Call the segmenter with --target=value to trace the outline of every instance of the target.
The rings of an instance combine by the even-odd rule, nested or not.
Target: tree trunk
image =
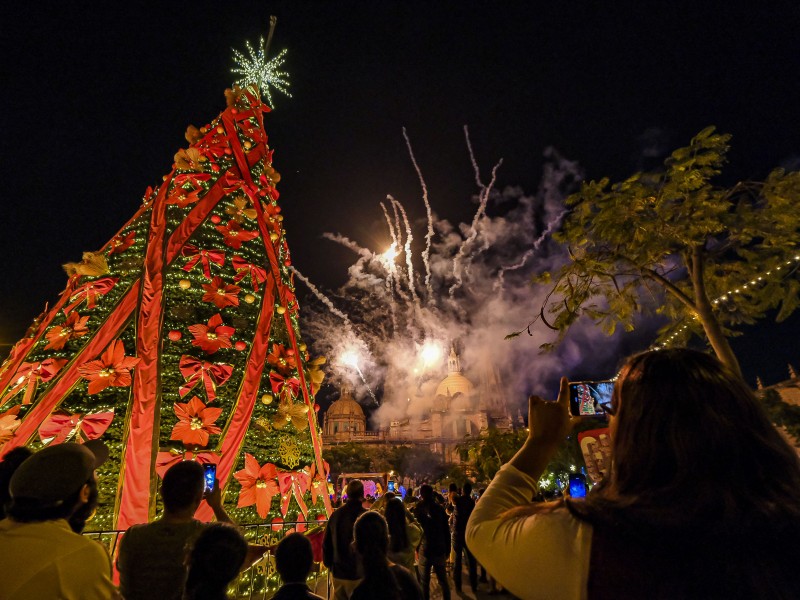
[[[691,274],[692,282],[695,295],[695,304],[697,316],[702,325],[708,340],[718,359],[741,377],[742,372],[738,361],[721,326],[714,313],[712,305],[707,295],[704,281],[703,248],[697,245],[692,253]]]

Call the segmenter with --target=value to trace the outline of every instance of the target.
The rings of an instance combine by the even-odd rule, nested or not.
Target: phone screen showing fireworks
[[[393,481],[389,481],[388,484],[388,491],[391,492],[395,492],[395,482]]]
[[[216,465],[212,464],[204,464],[204,479],[205,483],[204,490],[205,493],[210,493],[214,490],[216,478]]]
[[[614,381],[584,381],[571,383],[569,387],[570,393],[570,411],[573,416],[589,417],[594,416],[604,416],[605,414],[601,403],[611,403],[614,385]]]

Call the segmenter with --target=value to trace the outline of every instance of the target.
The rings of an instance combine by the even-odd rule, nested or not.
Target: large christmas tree
[[[276,185],[281,177],[272,167],[273,152],[268,145],[262,118],[271,110],[262,102],[257,87],[226,90],[227,107],[210,125],[187,129],[188,148],[180,150],[158,190],[148,189],[137,212],[100,251],[85,253],[82,262],[65,265],[70,278],[58,302],[37,319],[0,368],[0,455],[21,444],[36,449],[45,445],[101,439],[109,446],[111,459],[99,470],[100,508],[90,530],[124,529],[156,515],[158,479],[173,462],[188,459],[215,463],[231,514],[241,523],[314,520],[330,510],[312,388],[320,381],[319,361],[311,361],[300,335],[289,256]],[[211,509],[204,503],[198,516],[211,519]]]

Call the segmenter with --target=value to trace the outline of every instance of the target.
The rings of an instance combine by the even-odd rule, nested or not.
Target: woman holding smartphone
[[[531,397],[529,403],[530,435],[520,451],[497,474],[470,518],[466,542],[480,563],[504,586],[521,599],[668,598],[800,598],[800,578],[796,577],[797,545],[800,538],[800,458],[769,421],[753,393],[739,377],[709,355],[684,348],[637,354],[622,367],[609,408],[613,459],[610,475],[583,500],[573,499],[534,505],[529,501],[537,492],[537,481],[557,447],[571,429],[568,381],[563,378],[557,403]]]

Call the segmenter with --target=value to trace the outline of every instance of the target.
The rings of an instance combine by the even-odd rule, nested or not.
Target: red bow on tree
[[[258,193],[263,196],[268,196],[272,200],[277,201],[279,197],[279,193],[277,190],[265,175],[260,175],[259,181],[263,187]]]
[[[82,302],[86,301],[86,309],[92,309],[96,307],[97,299],[106,294],[114,287],[119,278],[108,277],[84,284],[76,289],[70,297],[71,303],[63,309],[65,314],[68,314]]]
[[[229,379],[233,370],[233,366],[226,364],[216,364],[206,361],[202,361],[187,355],[183,355],[180,360],[179,368],[186,382],[179,390],[180,396],[183,397],[191,391],[197,384],[201,382],[205,388],[209,403],[216,399],[215,391],[217,386],[222,385]]]
[[[219,464],[220,456],[210,452],[202,452],[196,453],[192,451],[181,452],[177,450],[166,451],[158,452],[156,460],[156,472],[162,479],[167,470],[176,464],[188,460],[196,461],[201,464]]]
[[[234,281],[238,283],[249,274],[251,278],[253,290],[258,293],[259,289],[259,284],[264,282],[267,277],[267,273],[265,269],[247,262],[237,254],[232,257],[232,264],[236,272],[234,279]]]
[[[224,265],[225,259],[225,251],[217,250],[200,249],[195,246],[187,243],[182,249],[181,254],[184,257],[189,257],[189,259],[182,269],[188,273],[200,262],[202,265],[204,275],[207,279],[211,279],[210,262],[220,266]]]
[[[329,471],[329,464],[323,460],[324,473],[317,473],[316,467],[316,463],[313,461],[309,468],[309,477],[312,500],[312,504],[315,504],[321,496],[328,512],[331,510],[330,499],[328,492],[327,477]]]
[[[307,507],[303,499],[303,495],[309,490],[309,476],[307,472],[303,471],[278,471],[277,478],[281,495],[281,511],[283,516],[286,517],[291,496],[294,495],[304,519],[307,517]]]
[[[5,399],[5,402],[9,400],[25,388],[22,404],[26,405],[31,403],[34,397],[39,381],[46,382],[51,380],[61,369],[68,362],[67,359],[53,358],[49,358],[39,362],[23,362],[20,366],[17,372],[15,381],[11,386]]]
[[[112,411],[87,414],[71,414],[63,412],[54,413],[43,422],[38,431],[41,442],[54,445],[65,442],[75,436],[78,443],[84,443],[85,441],[97,439],[106,431],[114,417],[113,409]]]
[[[274,394],[280,398],[290,401],[296,397],[300,389],[300,379],[293,377],[287,379],[274,370],[270,372],[270,383]]]
[[[172,191],[175,192],[175,189],[181,187],[187,183],[191,183],[193,188],[201,188],[201,181],[210,181],[211,177],[210,173],[196,172],[184,172],[176,175],[173,180],[175,186]]]

